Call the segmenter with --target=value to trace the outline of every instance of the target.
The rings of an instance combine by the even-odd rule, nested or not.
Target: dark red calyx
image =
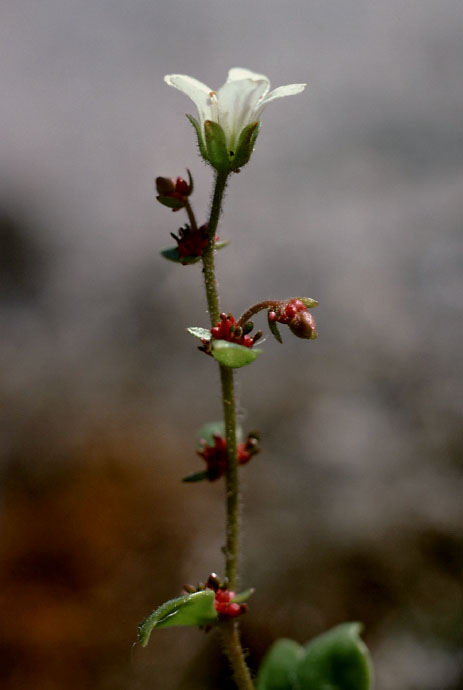
[[[209,243],[209,238],[207,224],[203,225],[196,229],[193,229],[187,224],[178,230],[178,236],[172,233],[172,237],[176,240],[178,254],[180,259],[185,258],[193,258],[202,256]]]
[[[204,440],[201,441],[201,447],[196,453],[203,458],[206,463],[207,469],[206,469],[208,481],[214,481],[220,478],[226,471],[228,463],[227,446],[226,439],[218,435],[213,435],[214,445],[210,445]],[[237,458],[238,464],[242,465],[246,464],[251,460],[252,456],[260,452],[259,443],[259,436],[255,431],[248,435],[247,441],[237,444]]]
[[[248,335],[250,329],[246,327],[249,325],[247,323],[243,328],[238,326],[236,321],[230,312],[227,314],[223,313],[220,316],[220,321],[211,330],[212,338],[224,340],[250,348],[252,348],[257,339],[261,336],[261,333],[257,333],[253,336]]]

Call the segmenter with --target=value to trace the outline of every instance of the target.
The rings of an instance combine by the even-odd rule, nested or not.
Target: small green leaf
[[[200,256],[186,257],[180,257],[178,251],[178,247],[171,247],[161,250],[160,252],[163,257],[170,261],[183,264],[184,265],[197,263],[201,258]],[[217,242],[214,249],[219,250],[229,245],[229,241],[224,241],[222,242]]]
[[[205,145],[202,131],[200,126],[197,120],[192,116],[187,114],[186,116],[195,129],[197,135],[198,143],[201,155],[205,160],[209,162]]]
[[[359,636],[362,628],[360,623],[352,622],[339,625],[309,642],[305,648],[305,653],[297,665],[296,673],[298,683],[301,690],[320,690],[324,687],[328,690],[369,690],[372,686],[372,667],[368,650],[366,646]]]
[[[262,351],[262,350],[254,348],[252,349],[246,347],[238,344],[223,340],[213,340],[212,355],[221,365],[233,368],[240,368],[253,362]]]
[[[314,299],[306,297],[299,297],[300,301],[302,301],[307,308],[313,308],[319,305],[318,301]]]
[[[270,331],[275,338],[279,343],[283,342],[278,326],[276,321],[272,321],[268,318],[268,323]]]
[[[178,247],[172,247],[164,249],[160,252],[163,257],[169,260],[177,263],[188,264],[193,264],[198,262],[201,257],[180,257],[178,251]]]
[[[226,435],[224,421],[218,421],[216,422],[209,422],[205,424],[197,431],[197,435],[199,446],[202,446],[201,442],[204,441],[210,446],[214,446],[214,436],[219,436],[225,438]],[[243,440],[243,431],[241,425],[237,423],[236,428],[236,437],[237,443],[241,443]]]
[[[235,603],[242,603],[246,601],[255,592],[255,588],[248,588],[248,589],[235,595],[235,596],[231,601]]]
[[[194,483],[205,480],[209,478],[209,475],[207,471],[202,471],[198,472],[192,473],[183,478],[182,477],[182,482],[189,483]]]
[[[276,641],[272,646],[264,658],[260,667],[257,678],[257,690],[300,690],[296,683],[296,670],[297,664],[305,652],[302,646],[292,640],[283,638]],[[323,690],[321,686],[316,690]]]
[[[195,337],[196,337],[200,339],[204,339],[209,341],[211,338],[211,334],[210,330],[200,327],[188,327],[186,331]]]
[[[211,590],[204,590],[173,599],[163,604],[150,614],[138,627],[138,641],[144,648],[148,643],[152,630],[156,628],[175,626],[199,626],[214,622],[218,620],[218,616],[214,605],[215,593]]]
[[[184,207],[185,203],[175,198],[160,195],[155,198],[159,201],[159,202],[167,207],[175,209],[179,209]]]

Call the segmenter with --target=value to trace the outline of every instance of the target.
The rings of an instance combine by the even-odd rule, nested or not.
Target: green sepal
[[[173,262],[178,263],[185,265],[197,263],[202,257],[180,257],[178,251],[178,247],[170,247],[160,251],[160,254],[166,259]]]
[[[182,477],[182,482],[189,483],[194,483],[205,480],[209,478],[209,473],[206,471],[202,471],[198,472],[192,473],[183,478]]]
[[[260,126],[260,122],[254,122],[247,126],[241,131],[237,144],[235,154],[231,160],[234,169],[237,169],[243,166],[248,162],[253,151],[255,141],[258,135]]]
[[[205,139],[207,154],[207,159],[215,169],[222,173],[229,172],[233,169],[228,150],[225,134],[221,126],[217,123],[210,120],[205,120],[204,127]]]
[[[257,680],[257,690],[296,690],[296,668],[299,661],[304,653],[303,647],[293,640],[282,638],[275,642],[265,656],[259,669]]]
[[[200,125],[196,119],[192,116],[186,113],[186,116],[195,129],[197,136],[199,149],[201,155],[208,163],[209,161],[204,140]]]
[[[200,449],[202,445],[201,441],[205,441],[210,446],[214,446],[214,436],[226,437],[225,426],[223,421],[219,421],[215,422],[209,422],[200,427],[196,433],[198,441],[198,448]],[[236,429],[236,439],[237,443],[241,443],[243,440],[243,430],[241,425],[237,422]]]
[[[197,626],[209,624],[218,621],[218,616],[214,605],[215,593],[211,590],[204,590],[173,599],[163,604],[150,614],[138,627],[138,643],[145,647],[148,643],[152,630],[156,628],[179,626]]]
[[[283,342],[278,326],[276,321],[272,321],[268,318],[268,323],[269,329],[272,334],[279,343]]]
[[[255,588],[249,588],[237,594],[236,594],[234,598],[229,601],[231,601],[235,603],[242,603],[246,601],[250,598],[249,597],[253,595],[255,591]]]
[[[171,197],[158,195],[156,198],[160,203],[167,207],[174,209],[180,209],[184,207],[185,203],[178,199]]]
[[[212,336],[210,330],[200,327],[189,327],[186,329],[188,333],[202,340],[210,340]]]
[[[318,301],[314,299],[306,297],[300,297],[299,300],[302,301],[307,308],[313,308],[319,305]]]
[[[224,340],[213,340],[212,351],[213,357],[222,365],[231,368],[239,368],[247,365],[253,362],[262,351],[262,350],[255,348],[251,349],[241,345]]]
[[[362,627],[360,623],[352,622],[339,625],[307,643],[304,647],[290,640],[282,639],[275,643],[264,658],[257,677],[257,690],[371,690],[373,683],[373,674],[369,651],[360,637]]]

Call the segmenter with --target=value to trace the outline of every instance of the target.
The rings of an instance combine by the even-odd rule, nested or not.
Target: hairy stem
[[[233,370],[220,364],[220,373],[228,458],[226,476],[226,518],[225,573],[231,590],[235,589],[237,582],[239,547],[239,494],[236,431],[236,420]],[[215,325],[219,318],[220,306],[215,273],[214,250],[216,232],[228,175],[217,173],[208,227],[209,243],[202,259],[204,280],[211,326]],[[255,690],[249,669],[245,661],[240,641],[237,621],[224,621],[220,625],[224,647],[235,677],[239,690]]]
[[[230,620],[223,623],[221,627],[222,637],[222,641],[224,646],[224,650],[228,658],[234,674],[234,678],[237,685],[240,690],[254,690],[254,684],[248,667],[246,663],[239,636],[238,621]]]
[[[218,322],[220,308],[215,273],[215,256],[214,251],[216,231],[221,210],[223,196],[226,186],[228,175],[217,173],[215,186],[208,225],[209,242],[202,258],[205,287],[209,314],[212,327]]]
[[[188,200],[188,198],[185,202],[185,206],[184,207],[189,219],[190,223],[190,225],[193,231],[197,231],[198,227],[197,225],[195,216],[191,206]]]

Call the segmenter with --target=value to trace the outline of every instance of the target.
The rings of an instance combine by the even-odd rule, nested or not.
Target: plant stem
[[[226,519],[225,572],[230,590],[235,590],[237,582],[239,545],[239,491],[236,434],[236,420],[233,370],[219,364],[221,383],[224,419],[227,447],[226,494]],[[219,319],[220,306],[215,273],[214,250],[216,232],[224,193],[226,186],[228,174],[217,173],[208,226],[209,244],[202,258],[205,287],[211,326],[215,325]],[[239,690],[255,690],[249,669],[246,663],[240,641],[237,621],[227,620],[220,624],[223,643]]]
[[[272,308],[278,308],[282,304],[282,300],[266,300],[255,305],[249,308],[239,319],[236,325],[242,327],[248,322],[251,317],[260,311],[264,309]]]
[[[221,627],[224,649],[234,673],[235,682],[240,690],[255,690],[254,684],[248,667],[246,663],[239,636],[238,622],[233,620],[228,620],[223,623]]]
[[[202,258],[204,278],[208,307],[212,327],[218,321],[220,308],[215,273],[215,266],[214,255],[215,237],[220,214],[223,196],[226,186],[228,175],[217,173],[215,186],[208,225],[209,239],[209,243]]]

